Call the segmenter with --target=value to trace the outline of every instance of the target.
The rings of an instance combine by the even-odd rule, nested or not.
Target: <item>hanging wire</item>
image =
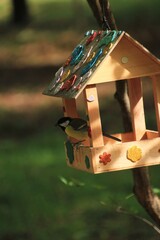
[[[102,27],[104,30],[109,29],[107,30],[111,30],[111,29],[106,16],[106,12],[105,9],[106,11],[105,6],[105,0],[101,0],[102,15]]]

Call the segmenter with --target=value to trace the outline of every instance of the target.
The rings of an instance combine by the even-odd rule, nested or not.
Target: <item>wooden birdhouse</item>
[[[87,32],[82,40],[76,47],[64,64],[57,72],[48,87],[44,90],[44,94],[56,97],[61,97],[63,100],[64,112],[65,116],[78,117],[78,113],[76,104],[76,100],[81,93],[84,92],[84,100],[86,104],[87,119],[91,130],[91,138],[84,142],[78,146],[74,146],[69,139],[65,144],[67,161],[68,165],[75,168],[93,173],[99,173],[111,171],[135,168],[145,166],[160,164],[160,61],[128,34],[122,31],[96,31],[92,30]],[[101,118],[99,110],[99,104],[96,84],[111,82],[124,79],[128,79],[128,86],[133,132],[127,133],[118,133],[114,135],[122,140],[119,142],[115,141],[103,136],[101,122]],[[153,83],[153,91],[156,114],[156,118],[158,131],[154,131],[146,129],[141,82],[141,78],[146,76],[150,78]]]

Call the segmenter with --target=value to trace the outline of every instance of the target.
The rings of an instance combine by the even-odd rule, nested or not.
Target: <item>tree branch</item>
[[[139,168],[133,169],[133,173],[134,185],[133,191],[138,201],[145,209],[154,221],[160,226],[160,201],[159,197],[155,194],[153,192],[150,182],[150,178],[148,168],[144,167],[143,168]]]
[[[102,12],[101,14],[101,8],[98,0],[87,0],[88,3],[92,11],[94,16],[96,19],[99,26],[102,27],[102,14],[101,16]]]

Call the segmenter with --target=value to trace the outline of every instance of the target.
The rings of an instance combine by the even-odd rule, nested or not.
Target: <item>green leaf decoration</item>
[[[90,167],[90,161],[88,157],[89,156],[85,156],[85,160],[86,168],[89,169]]]
[[[70,141],[68,141],[66,142],[67,156],[68,158],[71,165],[74,161],[74,153],[72,143],[71,145]]]

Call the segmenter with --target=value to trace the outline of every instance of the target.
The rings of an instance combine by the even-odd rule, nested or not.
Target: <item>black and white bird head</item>
[[[65,130],[65,129],[70,123],[72,119],[69,117],[63,117],[59,119],[55,126],[59,126],[64,132]]]

